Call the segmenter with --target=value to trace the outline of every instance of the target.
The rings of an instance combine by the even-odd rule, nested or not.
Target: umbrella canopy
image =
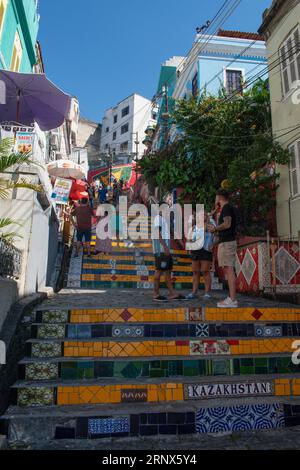
[[[75,163],[70,160],[57,160],[57,161],[49,163],[47,168],[50,176],[65,178],[79,179],[84,177],[85,175],[83,170],[81,166]]]
[[[45,74],[26,74],[0,70],[0,80],[5,83],[6,91],[6,104],[0,104],[0,122],[7,122],[13,121],[28,126],[32,126],[36,121],[42,131],[48,131],[61,126],[69,114],[71,103],[71,97],[63,92],[58,88],[47,78]]]
[[[86,191],[87,189],[87,183],[81,180],[77,180],[73,182],[72,187],[72,191]]]

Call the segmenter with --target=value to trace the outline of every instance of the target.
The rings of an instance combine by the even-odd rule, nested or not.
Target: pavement
[[[119,289],[97,290],[73,289],[63,289],[57,294],[49,298],[39,305],[38,310],[57,309],[65,310],[76,309],[92,309],[121,308],[166,309],[193,307],[198,308],[202,306],[212,307],[216,306],[219,301],[224,299],[227,295],[226,291],[213,291],[211,299],[207,301],[203,299],[203,293],[201,292],[197,300],[189,301],[170,301],[166,303],[161,303],[153,301],[152,291],[145,289]],[[283,307],[300,308],[292,304],[275,301],[263,298],[239,295],[238,299],[240,307],[270,308]],[[188,292],[180,290],[180,294],[186,295]],[[167,294],[162,289],[161,294]]]

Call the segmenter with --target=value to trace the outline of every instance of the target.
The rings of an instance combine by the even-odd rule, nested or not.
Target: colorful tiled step
[[[112,360],[95,358],[86,359],[63,358],[65,357],[47,359],[31,358],[24,358],[19,365],[19,378],[28,381],[58,380],[63,381],[97,379],[142,379],[169,378],[173,380],[182,377],[234,377],[250,375],[260,376],[270,374],[282,375],[300,373],[300,365],[293,364],[291,354],[287,355],[250,357],[239,358],[205,359],[186,358],[182,359],[160,359],[154,360],[142,358],[134,359],[125,358]]]
[[[283,323],[284,322],[295,323],[300,322],[300,308],[292,307],[257,308],[253,307],[242,307],[234,309],[221,309],[211,306],[195,308],[179,306],[177,309],[157,308],[146,309],[129,307],[127,308],[103,308],[59,310],[40,310],[34,313],[33,317],[33,321],[37,323],[77,323],[139,323],[174,323],[197,322],[234,323],[252,323],[263,324],[269,322]]]
[[[31,337],[39,339],[75,339],[79,340],[97,338],[186,338],[217,338],[266,337],[274,338],[283,337],[295,337],[300,336],[300,323],[271,323],[265,324],[243,323],[239,324],[233,323],[225,323],[221,324],[209,323],[154,324],[150,323],[141,325],[137,323],[128,325],[112,323],[113,324],[73,324],[69,323],[60,325],[32,324]]]
[[[80,341],[70,340],[37,340],[31,339],[26,344],[26,352],[28,356],[44,358],[59,357],[77,357],[88,358],[92,357],[107,358],[130,357],[157,357],[192,356],[196,357],[213,356],[238,356],[285,353],[286,354],[295,352],[293,346],[294,341],[300,341],[300,337],[293,338],[229,339],[204,339],[186,340],[174,339],[141,340],[133,338],[129,341],[125,339],[103,340],[84,340]]]
[[[121,384],[99,384],[92,381],[74,384],[41,384],[25,383],[15,384],[14,388],[17,392],[17,405],[22,406],[46,406],[103,404],[134,403],[152,403],[197,400],[205,400],[217,398],[237,398],[250,396],[255,397],[298,397],[300,393],[300,378],[291,377],[279,378],[268,376],[256,380],[249,378],[242,380],[212,380],[208,382],[201,380],[190,380],[183,383],[172,382],[160,383],[149,383],[137,382],[133,384],[129,382]]]

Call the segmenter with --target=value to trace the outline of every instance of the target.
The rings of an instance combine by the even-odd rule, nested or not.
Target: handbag
[[[157,257],[157,268],[161,270],[170,270],[172,265],[172,257],[170,254],[169,256],[163,253]]]

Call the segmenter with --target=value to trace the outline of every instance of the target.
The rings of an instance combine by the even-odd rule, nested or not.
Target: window
[[[118,116],[116,114],[114,117],[114,124],[116,124],[118,120]]]
[[[292,84],[298,80],[300,80],[300,42],[299,35],[300,37],[299,27],[297,27],[285,41],[282,45],[280,50],[282,81],[283,93],[285,97],[292,89]]]
[[[108,127],[106,127],[106,133],[109,133],[110,128]]]
[[[122,135],[128,132],[129,128],[129,124],[128,123],[124,125],[121,127],[121,133]]]
[[[122,117],[124,117],[128,115],[129,115],[130,109],[130,107],[129,106],[125,107],[122,111]]]
[[[124,142],[120,145],[120,152],[123,153],[124,153],[128,151],[128,141]]]
[[[242,87],[243,75],[242,71],[238,70],[226,70],[226,83],[225,87],[228,94],[231,94],[237,91],[238,91],[242,93],[243,89]]]
[[[117,132],[115,132],[117,131],[113,132],[113,140],[116,140],[117,136]]]
[[[23,51],[20,38],[18,31],[16,31],[12,55],[10,69],[11,71],[18,72],[20,69]]]
[[[7,0],[0,0],[0,38],[1,38],[3,27],[4,26],[4,22],[5,14],[7,6]]]
[[[292,196],[296,196],[300,194],[300,140],[298,140],[298,141],[291,145],[289,148],[291,154],[290,167],[290,178],[291,190]]]
[[[198,95],[199,90],[198,87],[198,73],[196,73],[192,81],[192,93],[193,97],[199,96]]]

